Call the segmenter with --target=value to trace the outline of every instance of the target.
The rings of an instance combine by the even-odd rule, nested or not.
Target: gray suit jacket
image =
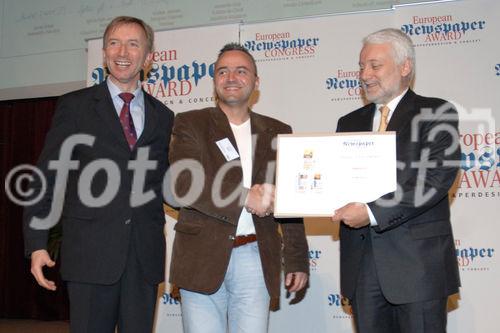
[[[388,125],[387,131],[396,131],[397,159],[401,164],[397,171],[398,192],[385,195],[382,199],[392,199],[395,195],[401,197],[396,205],[389,207],[381,205],[375,201],[368,204],[379,226],[353,229],[341,224],[340,234],[341,250],[341,289],[344,296],[352,298],[355,291],[361,259],[365,250],[364,246],[366,237],[371,237],[374,259],[382,291],[390,303],[399,304],[442,298],[457,292],[460,282],[450,219],[448,192],[454,182],[458,169],[458,163],[452,166],[446,165],[444,161],[460,161],[460,149],[458,144],[451,152],[447,150],[456,138],[448,130],[454,131],[458,136],[458,121],[457,112],[451,104],[441,99],[422,97],[409,90],[399,103]],[[339,119],[337,128],[337,132],[371,131],[375,105],[369,104]],[[435,167],[428,168],[425,173],[419,174],[416,166],[411,162],[419,162],[426,153],[429,161],[436,163]],[[422,110],[431,109],[434,113],[422,118]],[[417,130],[417,140],[412,140],[412,130]],[[421,196],[430,196],[423,201]]]

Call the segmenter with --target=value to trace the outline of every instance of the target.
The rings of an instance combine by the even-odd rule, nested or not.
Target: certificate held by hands
[[[313,217],[332,216],[335,209],[339,208],[350,202],[371,202],[388,193],[395,191],[397,186],[396,171],[396,139],[395,132],[374,133],[370,132],[355,132],[349,133],[306,135],[284,134],[278,136],[278,146],[276,188],[276,195],[274,213],[275,217]]]

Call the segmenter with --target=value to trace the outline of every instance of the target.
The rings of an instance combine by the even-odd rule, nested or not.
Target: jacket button
[[[125,222],[126,226],[127,225],[131,223],[131,219],[127,219]]]
[[[234,241],[235,237],[236,236],[230,235],[229,235],[228,239]]]
[[[363,234],[361,234],[360,237],[361,240],[365,240],[365,235]]]

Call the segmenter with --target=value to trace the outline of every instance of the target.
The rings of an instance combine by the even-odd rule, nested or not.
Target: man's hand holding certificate
[[[351,202],[367,203],[373,201],[386,194],[396,190],[396,141],[394,132],[376,133],[367,133],[358,132],[327,135],[279,135],[278,142],[277,176],[276,185],[276,198],[274,215],[278,217],[307,216],[326,216],[331,217],[335,210]]]

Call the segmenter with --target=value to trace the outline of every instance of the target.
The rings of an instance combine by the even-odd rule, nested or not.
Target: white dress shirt
[[[242,166],[243,178],[243,186],[248,189],[253,185],[251,184],[252,178],[252,146],[251,123],[249,118],[248,120],[241,124],[237,125],[230,123],[231,128],[235,138],[239,153]],[[238,221],[236,235],[244,235],[255,234],[255,227],[254,227],[252,215],[243,208]]]
[[[134,125],[137,139],[141,136],[144,128],[145,111],[144,100],[144,93],[142,89],[140,81],[138,81],[138,87],[133,93],[134,97],[130,103],[130,111]],[[107,79],[106,82],[116,111],[119,118],[124,102],[119,95],[122,91],[109,79]]]

